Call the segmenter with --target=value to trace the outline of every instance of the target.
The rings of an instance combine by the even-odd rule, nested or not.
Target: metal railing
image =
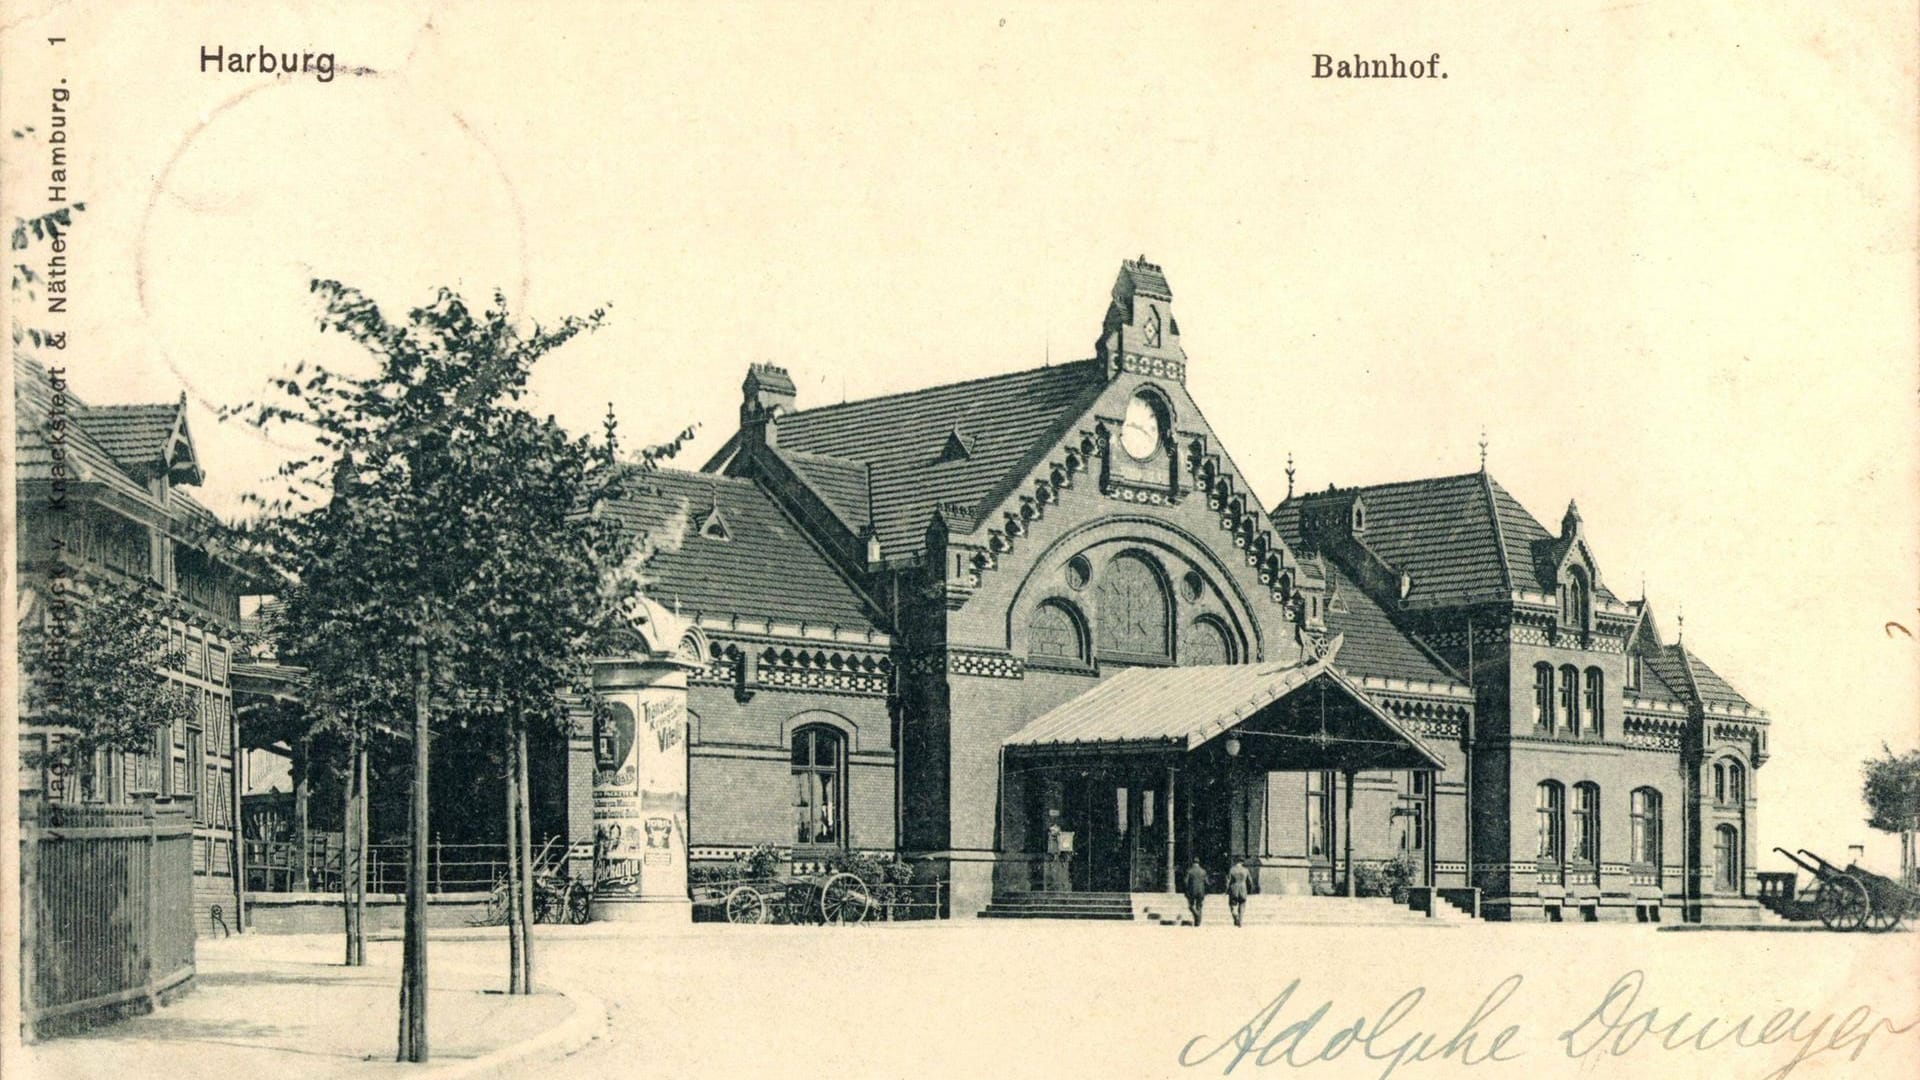
[[[309,835],[304,866],[297,842],[247,840],[246,861],[249,891],[271,893],[342,891],[344,847],[339,833]],[[507,874],[507,852],[505,844],[445,844],[435,841],[428,849],[428,893],[487,893]],[[406,887],[408,844],[370,844],[367,852],[368,892],[403,894]]]
[[[183,809],[146,802],[131,806],[68,805],[37,803],[23,804],[21,821],[22,955],[23,1017],[30,1032],[48,1034],[109,1010],[151,1008],[162,995],[192,979],[195,932],[192,913],[192,825]]]

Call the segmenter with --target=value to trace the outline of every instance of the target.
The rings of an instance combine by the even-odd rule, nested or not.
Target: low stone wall
[[[333,893],[253,893],[248,895],[248,928],[255,933],[294,934],[342,932],[344,927],[341,895]],[[485,924],[488,893],[472,892],[429,895],[428,922],[429,928],[453,928]],[[404,896],[397,894],[368,894],[367,903],[367,932],[402,929],[404,921]]]

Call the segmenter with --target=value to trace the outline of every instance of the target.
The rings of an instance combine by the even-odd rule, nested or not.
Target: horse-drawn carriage
[[[1920,911],[1920,893],[1894,880],[1852,864],[1842,869],[1805,849],[1799,849],[1798,856],[1776,846],[1774,850],[1814,876],[1816,882],[1811,907],[1829,930],[1849,931],[1861,929],[1882,932],[1896,928],[1902,920]]]
[[[843,872],[820,875],[795,875],[749,880],[728,880],[695,885],[692,890],[695,906],[718,911],[728,923],[755,924],[774,922],[844,925],[861,923],[871,915],[876,905],[872,888],[856,874]]]

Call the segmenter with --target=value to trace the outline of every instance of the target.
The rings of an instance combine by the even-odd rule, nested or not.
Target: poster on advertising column
[[[642,818],[641,874],[642,892],[648,896],[684,897],[686,885],[688,813],[687,786],[687,714],[683,688],[655,687],[639,693],[644,721],[636,735],[638,768],[639,811]]]
[[[640,860],[644,851],[642,817],[638,786],[636,721],[632,708],[623,701],[605,701],[595,720],[595,767],[592,808],[595,841],[603,859],[610,861]]]

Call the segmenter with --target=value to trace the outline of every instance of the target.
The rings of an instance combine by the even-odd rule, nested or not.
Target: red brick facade
[[[1439,763],[1433,771],[1273,772],[1236,785],[1214,849],[1248,858],[1269,891],[1328,890],[1342,885],[1344,852],[1367,864],[1405,857],[1417,883],[1480,891],[1491,918],[1697,918],[1754,896],[1755,771],[1764,762],[1767,719],[1682,647],[1662,642],[1647,606],[1612,594],[1570,508],[1559,532],[1549,532],[1485,473],[1261,501],[1185,390],[1186,359],[1164,276],[1143,260],[1123,266],[1092,360],[804,411],[784,370],[755,364],[743,385],[742,428],[700,473],[658,472],[627,512],[662,547],[651,595],[691,618],[707,638],[706,667],[691,680],[690,827],[694,860],[728,857],[755,844],[795,845],[797,820],[821,820],[791,758],[802,728],[836,732],[835,844],[896,853],[950,883],[953,914],[978,911],[1042,849],[1037,813],[1060,779],[1008,768],[1007,739],[1118,670],[1198,664],[1303,665],[1338,642],[1332,665]],[[1159,828],[1147,780],[1117,792],[1115,828]],[[1535,722],[1536,665],[1550,671],[1554,714]]]

